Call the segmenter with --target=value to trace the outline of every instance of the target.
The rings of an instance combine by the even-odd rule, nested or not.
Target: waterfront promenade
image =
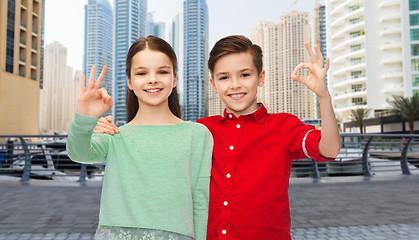
[[[289,192],[290,198],[293,239],[418,239],[419,233],[419,175],[406,176],[394,174],[390,176],[358,177],[327,177],[316,180],[309,178],[291,178]],[[26,184],[22,184],[16,179],[0,176],[0,239],[38,240],[45,239],[92,239],[98,222],[99,204],[101,185],[101,181],[89,181],[85,184],[80,184],[76,182],[48,181],[32,180]]]

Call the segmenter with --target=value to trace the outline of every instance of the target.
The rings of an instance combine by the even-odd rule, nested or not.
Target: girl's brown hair
[[[171,61],[173,66],[174,75],[176,76],[178,68],[177,63],[177,58],[175,53],[172,47],[165,40],[151,35],[147,37],[138,39],[134,42],[129,49],[127,56],[126,63],[126,74],[128,79],[131,79],[131,70],[132,60],[135,54],[148,48],[148,49],[161,52],[167,55]],[[127,90],[126,104],[127,114],[127,122],[131,121],[136,115],[138,111],[139,106],[138,99],[133,90],[128,89]],[[181,112],[179,103],[178,99],[177,88],[175,87],[170,95],[168,99],[169,108],[174,115],[181,118]]]
[[[208,62],[208,67],[212,75],[216,62],[222,57],[231,54],[236,53],[249,52],[252,56],[254,64],[257,70],[258,74],[260,74],[263,68],[263,61],[262,56],[263,58],[262,49],[257,45],[252,43],[251,40],[244,36],[240,35],[231,35],[233,36],[228,36],[219,40],[214,46],[211,51]]]

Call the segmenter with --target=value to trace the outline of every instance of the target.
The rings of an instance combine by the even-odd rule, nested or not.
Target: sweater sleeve
[[[193,192],[192,199],[193,197],[193,215],[195,238],[197,240],[205,240],[206,238],[208,217],[209,199],[209,187],[211,171],[211,165],[213,146],[213,138],[211,134],[205,126],[205,134],[202,146],[198,146],[202,149],[201,154],[199,173]]]
[[[97,123],[98,118],[80,115],[81,114],[76,113],[74,118],[70,126],[69,131],[66,147],[68,155],[73,161],[81,163],[95,163],[104,162],[108,152],[109,147],[110,137],[108,134],[92,134],[93,130]]]

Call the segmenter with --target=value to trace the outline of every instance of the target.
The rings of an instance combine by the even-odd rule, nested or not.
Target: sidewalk
[[[419,236],[419,208],[417,207],[419,199],[419,175],[403,176],[397,175],[393,176],[367,178],[357,177],[323,178],[317,182],[309,178],[299,179],[291,178],[289,191],[292,223],[292,235],[294,239],[413,239]],[[98,222],[99,205],[101,182],[89,182],[84,185],[74,182],[53,182],[32,180],[27,184],[22,184],[16,179],[0,177],[0,240],[24,239],[92,239]]]

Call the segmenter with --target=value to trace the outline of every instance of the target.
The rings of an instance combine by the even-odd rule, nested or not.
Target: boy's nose
[[[231,86],[229,86],[233,89],[239,88],[241,87],[241,83],[238,79],[234,79],[234,77],[231,82]]]

